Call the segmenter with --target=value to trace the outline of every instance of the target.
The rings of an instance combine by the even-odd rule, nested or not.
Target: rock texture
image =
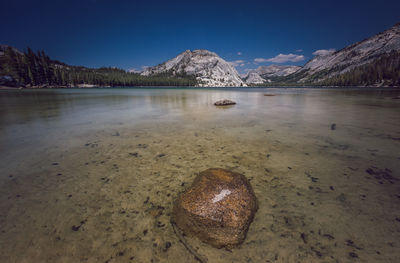
[[[193,50],[195,51],[186,50],[174,58],[156,66],[147,68],[140,75],[149,76],[164,73],[170,73],[174,75],[180,74],[195,75],[199,83],[198,86],[217,87],[226,87],[233,86],[237,87],[242,86],[246,86],[233,66],[220,57],[216,53],[206,50]]]
[[[259,75],[258,73],[254,72],[249,72],[244,79],[247,84],[262,84],[266,82],[268,81],[266,80]]]
[[[282,77],[285,76],[289,75],[297,71],[302,68],[298,66],[271,65],[269,66],[260,66],[256,69],[250,70],[244,77],[245,82],[249,84],[261,84],[267,82],[271,82],[270,78]]]
[[[174,206],[172,219],[172,223],[177,225],[185,234],[195,236],[201,240],[218,248],[225,247],[231,248],[237,246],[242,243],[246,236],[247,231],[257,209],[257,203],[255,195],[249,182],[244,175],[218,168],[214,168],[203,171],[198,175],[189,189],[178,197]]]
[[[234,105],[237,103],[235,102],[230,100],[224,99],[222,100],[217,101],[213,104],[216,106],[223,106]]]

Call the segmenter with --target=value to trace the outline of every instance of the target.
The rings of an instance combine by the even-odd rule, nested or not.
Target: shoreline
[[[361,88],[370,89],[400,89],[400,86],[305,86],[298,85],[300,86],[258,86],[236,87],[229,87],[231,86],[223,87],[214,87],[210,86],[208,87],[186,86],[98,86],[86,85],[84,86],[38,86],[24,87],[0,86],[0,90],[35,90],[58,89],[102,89],[125,88],[150,88],[148,89],[157,88],[186,88],[209,89],[222,89],[226,88],[239,89],[250,89],[259,88],[263,89],[276,88],[299,88],[322,89],[347,89],[352,88],[363,89]]]

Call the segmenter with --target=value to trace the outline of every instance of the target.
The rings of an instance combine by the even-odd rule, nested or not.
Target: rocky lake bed
[[[400,90],[320,89],[120,89],[0,91],[0,237],[0,262],[198,262],[196,255],[209,262],[396,262],[400,255],[400,100],[391,99],[400,95]],[[185,247],[170,222],[175,199],[187,189],[200,172],[213,167],[218,167],[242,174],[249,180],[258,202],[258,208],[243,243],[238,248],[218,249],[190,236],[184,237],[193,251]],[[212,104],[223,97],[238,102],[234,107],[216,107]]]

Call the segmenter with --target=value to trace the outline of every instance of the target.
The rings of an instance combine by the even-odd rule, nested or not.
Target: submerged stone
[[[230,100],[224,99],[225,100],[220,100],[215,102],[214,105],[217,106],[223,106],[234,105],[237,103],[235,102]]]
[[[176,201],[173,210],[172,223],[177,225],[185,234],[195,236],[201,240],[218,248],[225,247],[234,247],[241,244],[245,239],[249,226],[252,221],[257,210],[257,201],[255,195],[249,182],[244,175],[219,168],[211,168],[200,173],[195,179],[190,188],[180,195]]]

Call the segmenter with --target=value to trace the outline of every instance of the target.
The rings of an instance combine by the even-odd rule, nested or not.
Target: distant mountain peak
[[[301,69],[301,67],[288,65],[289,66],[281,65],[276,65],[272,64],[274,65],[264,66],[259,66],[258,68],[248,71],[248,72],[244,77],[246,83],[249,84],[261,84],[267,82],[271,82],[270,78],[273,78],[285,76],[289,75]]]
[[[165,62],[153,67],[146,68],[141,74],[145,76],[155,75],[163,73],[169,73],[173,75],[185,74],[190,75],[194,75],[199,83],[199,86],[223,87],[228,86],[247,86],[241,79],[235,68],[215,53],[211,51],[203,49],[192,50],[186,50],[175,57]]]

